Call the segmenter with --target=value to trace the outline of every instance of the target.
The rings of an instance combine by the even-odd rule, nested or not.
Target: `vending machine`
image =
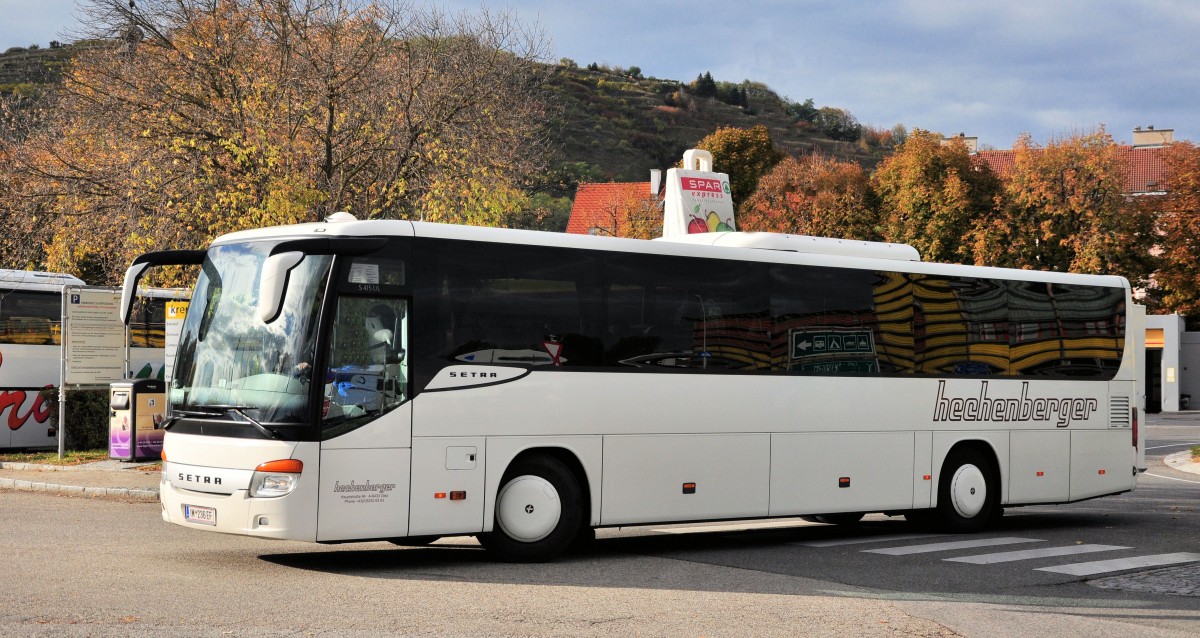
[[[160,458],[164,432],[161,428],[166,414],[165,382],[157,379],[131,379],[110,383],[109,454],[111,458],[129,461],[156,460]]]

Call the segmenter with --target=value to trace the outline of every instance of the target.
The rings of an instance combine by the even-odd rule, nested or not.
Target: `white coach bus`
[[[62,360],[62,293],[64,286],[84,286],[85,282],[69,274],[33,271],[1,269],[0,274],[0,424],[0,449],[37,449],[57,446],[57,420],[52,418],[52,404],[55,399],[42,392],[57,386],[60,381]],[[167,301],[180,296],[178,291],[162,289],[142,289],[139,293],[129,321],[130,376],[138,378],[162,377],[165,337],[165,306]]]
[[[192,529],[319,542],[390,540],[402,544],[471,533],[503,560],[547,560],[601,526],[802,516],[826,522],[851,522],[870,512],[900,514],[958,532],[981,529],[1011,506],[1075,501],[1132,490],[1144,459],[1138,416],[1130,285],[1122,278],[921,263],[910,247],[757,234],[713,234],[699,241],[647,241],[394,221],[358,221],[341,212],[323,223],[244,231],[220,237],[206,250],[143,254],[126,273],[127,290],[148,266],[170,263],[203,264],[180,340],[169,397],[172,413],[165,438],[161,498],[163,519]]]

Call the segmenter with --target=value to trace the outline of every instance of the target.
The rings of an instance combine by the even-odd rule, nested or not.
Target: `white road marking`
[[[936,537],[943,537],[945,534],[896,534],[820,540],[791,542],[787,544],[819,548],[858,544],[886,542]]]
[[[1172,477],[1163,476],[1147,472],[1142,475],[1158,478],[1183,482],[1194,484],[1200,484],[1200,481],[1189,480]]]
[[[1151,555],[1119,559],[1071,564],[1053,567],[1037,568],[1037,571],[1060,573],[1077,576],[1085,576],[1103,573],[1149,567],[1195,562],[1200,561],[1200,553],[1183,553]]]
[[[1177,447],[1188,447],[1198,445],[1200,445],[1200,442],[1194,442],[1192,443],[1185,443],[1164,445],[1154,446],[1146,448],[1146,452],[1147,451],[1166,448]]]
[[[976,564],[990,564],[1040,558],[1072,555],[1126,549],[1131,547],[1094,544],[1077,545],[1002,552],[943,559],[946,561]]]
[[[862,550],[868,553],[875,553],[895,556],[973,548],[1035,542],[1045,542],[1040,539],[1034,539],[1011,537],[999,537],[960,541],[956,541],[891,548],[868,550]]]

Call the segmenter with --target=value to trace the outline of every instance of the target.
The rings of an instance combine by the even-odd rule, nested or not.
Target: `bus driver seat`
[[[396,323],[396,313],[388,306],[379,304],[372,307],[369,314],[365,320],[365,324],[368,341],[368,350],[372,364],[398,363],[403,357],[403,351],[396,348],[394,343]]]

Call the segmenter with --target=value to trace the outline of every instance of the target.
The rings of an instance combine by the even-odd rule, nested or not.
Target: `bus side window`
[[[607,297],[606,361],[608,365],[651,370],[664,368],[718,371],[723,370],[769,370],[771,366],[767,273],[765,265],[731,261],[710,261],[652,255],[615,254],[605,257]]]
[[[59,345],[61,341],[60,319],[61,315],[61,296],[56,293],[15,291],[3,295],[0,305],[0,343],[44,345]]]
[[[408,399],[408,306],[406,300],[363,297],[341,297],[338,305],[326,363],[325,392],[328,403],[324,416],[326,421],[341,421],[354,418],[379,416]]]

